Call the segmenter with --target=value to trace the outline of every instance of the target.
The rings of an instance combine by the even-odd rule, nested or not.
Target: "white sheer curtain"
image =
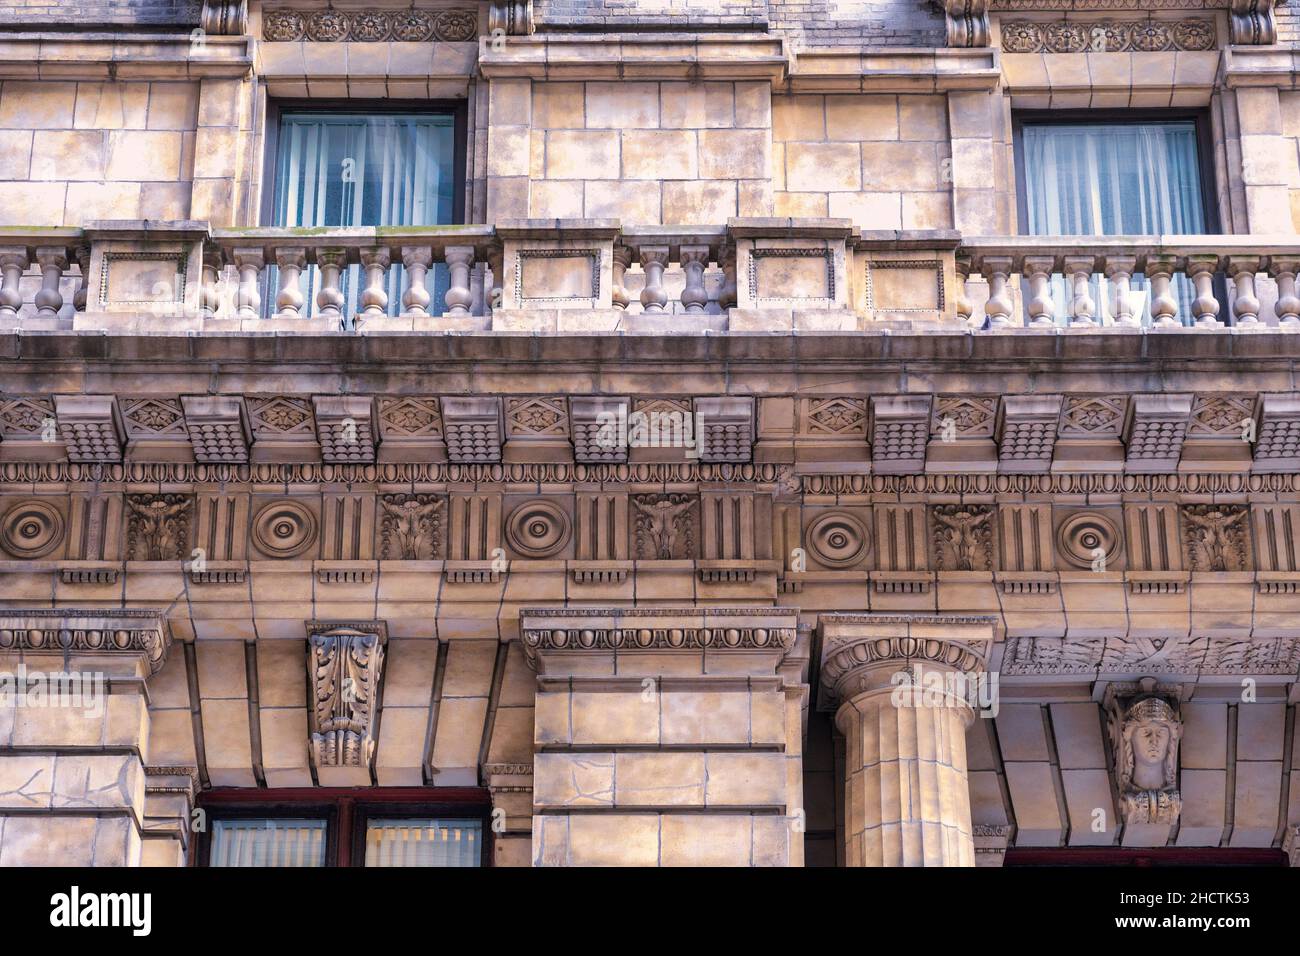
[[[293,819],[214,820],[210,851],[210,865],[214,867],[321,867],[325,866],[326,822],[322,820]]]
[[[1204,233],[1206,228],[1195,124],[1191,121],[1129,123],[1025,124],[1022,129],[1028,232],[1034,235],[1143,235]],[[1113,292],[1104,278],[1095,275],[1093,293],[1102,323],[1114,321]],[[1178,277],[1175,288],[1183,324],[1191,324],[1192,286],[1185,277]],[[1052,281],[1058,321],[1067,322],[1069,296],[1063,278]],[[1134,277],[1135,305],[1141,305],[1144,325],[1150,321],[1146,284],[1141,277]]]
[[[370,821],[367,826],[365,861],[366,867],[476,867],[481,865],[482,823],[476,820],[394,819]]]
[[[451,114],[350,114],[284,113],[281,118],[278,142],[274,226],[316,228],[362,226],[445,225],[453,221],[455,204],[455,123]],[[360,267],[353,266],[344,274],[345,316],[358,312],[357,298],[363,285]],[[401,312],[402,269],[393,267],[388,274],[388,314]],[[305,270],[300,287],[307,300],[307,315],[315,312],[315,296],[319,288],[317,269]],[[439,265],[429,277],[435,304],[446,290],[445,265]],[[271,269],[264,299],[271,314],[278,285],[278,277]]]

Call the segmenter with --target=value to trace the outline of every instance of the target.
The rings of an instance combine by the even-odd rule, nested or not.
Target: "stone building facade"
[[[1281,863],[1300,859],[1297,687],[1300,677],[1300,149],[1296,32],[1290,8],[1264,0],[543,0],[476,4],[454,0],[21,0],[0,33],[0,865],[483,865],[993,866],[1078,859]]]

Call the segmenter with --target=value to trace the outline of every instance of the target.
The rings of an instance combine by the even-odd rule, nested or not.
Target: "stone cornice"
[[[548,336],[530,332],[400,333],[292,333],[193,335],[8,331],[0,333],[0,362],[16,363],[5,369],[8,376],[23,374],[22,363],[60,359],[121,368],[136,363],[157,369],[162,363],[203,363],[203,381],[209,379],[211,362],[238,368],[241,375],[260,366],[297,365],[305,375],[326,367],[334,374],[357,365],[425,371],[430,363],[465,368],[476,362],[563,363],[566,367],[690,365],[729,363],[782,363],[840,371],[861,368],[864,362],[927,362],[970,376],[997,362],[1096,365],[1114,376],[1138,368],[1148,377],[1152,363],[1194,361],[1207,371],[1244,370],[1248,362],[1300,362],[1300,336],[1272,329],[1170,330],[1166,331],[1093,329],[1084,334],[1026,328],[995,334],[955,331],[920,333],[878,331],[780,334],[712,333],[708,335],[615,333]]]
[[[163,665],[170,638],[161,612],[151,609],[36,609],[0,607],[0,652],[55,653],[82,656],[138,657],[147,663],[151,673],[157,673]]]
[[[893,93],[921,93],[960,90],[994,90],[1001,80],[1000,52],[992,47],[968,48],[886,48],[868,49],[846,48],[800,51],[794,56],[794,64],[785,82],[786,89],[795,93],[858,92]]]
[[[480,37],[479,68],[484,78],[529,78],[537,80],[593,81],[626,79],[645,80],[703,79],[708,80],[766,80],[777,84],[784,79],[789,60],[782,37],[765,34],[602,33],[597,35],[575,34],[542,34],[514,37],[496,49],[490,37]]]
[[[188,33],[173,35],[98,33],[24,33],[0,35],[0,80],[10,79],[84,81],[107,80],[161,80],[212,77],[244,77],[252,68],[251,39],[241,36],[204,36],[197,40]]]

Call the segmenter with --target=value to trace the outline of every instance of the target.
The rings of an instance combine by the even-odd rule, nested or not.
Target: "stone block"
[[[786,145],[786,183],[789,191],[828,192],[853,192],[862,189],[862,148],[856,143],[821,143],[791,142]],[[873,149],[882,144],[870,144]],[[873,179],[876,171],[873,164]]]
[[[661,866],[750,866],[752,858],[752,818],[748,815],[684,815],[666,814],[662,817],[661,852]]]
[[[696,132],[688,130],[653,130],[623,129],[621,136],[622,162],[622,175],[625,180],[645,180],[695,179],[701,174],[697,160]]]

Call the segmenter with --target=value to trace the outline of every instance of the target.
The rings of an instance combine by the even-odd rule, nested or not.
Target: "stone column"
[[[992,639],[991,619],[894,618],[886,615],[823,615],[822,708],[835,708],[837,726],[845,739],[845,859],[848,866],[974,866],[975,860],[964,735],[987,688],[983,653],[972,646]]]
[[[538,672],[534,748],[532,857],[534,866],[802,866],[802,708],[805,690],[797,665],[797,616],[794,610],[766,608],[594,608],[521,611],[521,635]]]
[[[167,647],[166,625],[158,611],[73,609],[64,610],[0,608],[0,866],[139,866],[144,856],[178,862],[184,836],[173,838],[173,853],[143,854],[142,841],[164,836],[152,831],[146,768],[149,728],[145,682],[161,668]]]

